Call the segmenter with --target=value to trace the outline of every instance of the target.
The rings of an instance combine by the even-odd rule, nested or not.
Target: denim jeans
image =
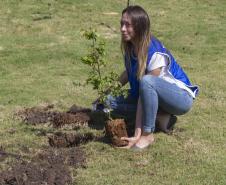
[[[186,91],[180,88],[176,84],[172,84],[158,77],[150,75],[144,75],[140,81],[139,94],[141,102],[142,108],[142,128],[144,132],[154,132],[155,126],[156,117],[158,109],[160,109],[170,114],[179,115],[184,114],[189,111],[192,106],[193,102],[193,97]],[[119,97],[115,97],[109,96],[106,102],[111,109],[113,109],[113,112],[119,113],[130,116],[135,116],[136,114],[137,100],[133,98],[129,95],[127,98]]]

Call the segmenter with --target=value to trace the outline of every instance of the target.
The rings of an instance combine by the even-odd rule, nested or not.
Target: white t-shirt
[[[195,97],[195,96],[191,89],[187,87],[184,83],[174,78],[172,74],[169,73],[168,68],[169,62],[168,57],[162,54],[158,53],[154,53],[150,61],[148,66],[147,67],[147,71],[150,72],[153,70],[161,67],[161,71],[159,77],[171,83],[175,84],[182,89],[186,90],[187,91],[191,94],[194,99]]]

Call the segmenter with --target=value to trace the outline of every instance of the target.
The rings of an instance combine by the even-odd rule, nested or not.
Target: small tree
[[[105,43],[104,41],[100,41],[96,31],[91,29],[83,32],[83,35],[87,40],[91,42],[91,43],[88,54],[85,56],[81,58],[81,60],[84,64],[89,65],[91,69],[88,74],[88,79],[87,77],[86,83],[92,85],[93,89],[96,90],[100,98],[99,101],[103,104],[110,110],[110,109],[106,104],[105,101],[107,97],[107,95],[111,95],[115,97],[123,95],[123,96],[127,96],[127,90],[122,88],[122,86],[118,79],[119,79],[119,75],[116,73],[112,71],[107,74],[103,72],[106,71],[106,67],[107,67],[105,59],[104,61],[105,53]],[[109,112],[109,118],[111,118],[110,115],[110,111]]]

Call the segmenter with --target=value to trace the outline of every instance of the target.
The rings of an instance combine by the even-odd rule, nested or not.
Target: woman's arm
[[[122,85],[123,87],[128,81],[128,77],[126,69],[125,71],[123,71],[119,78],[119,81]]]
[[[136,121],[135,128],[135,132],[133,137],[123,137],[120,139],[127,141],[128,141],[128,145],[125,147],[122,148],[130,148],[138,142],[141,136],[142,132],[142,127],[141,129],[142,123],[142,109],[140,99],[139,97],[138,101],[136,115]]]
[[[138,101],[136,115],[136,120],[135,129],[134,138],[135,136],[138,140],[140,137],[142,132],[141,128],[142,124],[142,110],[141,101],[139,97]]]
[[[127,137],[123,137],[120,139],[128,141],[129,142],[127,146],[123,148],[130,148],[138,142],[141,136],[142,132],[142,109],[140,97],[139,97],[137,105],[136,117],[135,130],[134,136],[129,138]],[[158,68],[153,70],[148,73],[150,75],[159,76],[160,72],[161,72],[161,68]],[[123,73],[126,72],[125,70]],[[122,73],[121,77],[123,75]],[[127,77],[127,72],[126,75]],[[128,77],[127,80],[128,82]]]

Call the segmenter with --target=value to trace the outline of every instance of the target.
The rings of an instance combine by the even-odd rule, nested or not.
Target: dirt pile
[[[0,148],[0,162],[4,161],[7,157],[13,157],[17,159],[20,159],[20,155],[9,153],[5,151],[4,150],[1,146]]]
[[[63,185],[72,183],[71,171],[70,167],[78,168],[79,167],[85,167],[85,159],[83,151],[77,147],[68,148],[54,149],[51,148],[46,150],[41,151],[34,156],[30,161],[21,160],[17,162],[9,169],[0,173],[0,184],[3,185]]]
[[[6,157],[7,159],[8,154],[4,151],[2,147],[0,147],[0,162],[5,160]]]
[[[35,125],[49,122],[55,114],[55,112],[49,111],[55,106],[51,105],[46,105],[48,106],[43,106],[27,108],[23,109],[16,113],[16,116],[20,117],[24,123],[30,124]]]
[[[59,130],[52,134],[47,134],[41,130],[41,135],[47,136],[50,147],[41,151],[34,155],[32,154],[25,157],[7,153],[0,147],[0,161],[4,161],[9,157],[14,157],[16,162],[13,163],[10,168],[0,173],[0,185],[63,185],[75,183],[72,177],[73,169],[80,167],[85,167],[85,156],[82,150],[77,147],[90,141],[102,139],[90,132],[81,134],[77,129],[87,126],[97,129],[103,129],[108,119],[105,113],[101,112],[102,111],[92,112],[90,109],[84,108],[74,105],[66,112],[61,112],[55,111],[53,105],[49,105],[47,106],[26,108],[15,115],[19,116],[26,124],[36,125],[41,124],[49,124],[46,126],[51,126],[55,128],[66,128],[75,129],[77,130]],[[119,139],[122,137],[127,135],[125,123],[122,119],[117,119],[113,121],[108,121],[106,129],[107,131],[107,135],[109,135],[114,146],[124,146],[128,143]],[[32,156],[34,157],[27,157]]]
[[[50,145],[50,146],[55,147],[70,147],[77,146],[81,144],[84,144],[95,139],[96,138],[93,133],[83,133],[85,134],[77,133],[69,133],[57,132],[53,134],[48,136],[48,141]]]
[[[70,128],[75,129],[77,129],[83,127],[87,127],[90,120],[90,116],[85,113],[82,112],[80,113],[73,114],[69,113],[58,113],[54,115],[52,120],[51,121],[51,125],[52,123],[53,127],[58,128],[66,127],[70,126]]]
[[[80,106],[73,105],[68,112],[60,112],[54,111],[52,110],[54,106],[52,105],[47,105],[49,106],[26,108],[18,112],[16,115],[20,117],[24,123],[25,122],[26,124],[39,125],[37,124],[51,123],[49,124],[56,128],[69,127],[72,129],[77,129],[81,127],[86,127],[90,121],[90,114],[91,110],[86,108],[78,107]]]

